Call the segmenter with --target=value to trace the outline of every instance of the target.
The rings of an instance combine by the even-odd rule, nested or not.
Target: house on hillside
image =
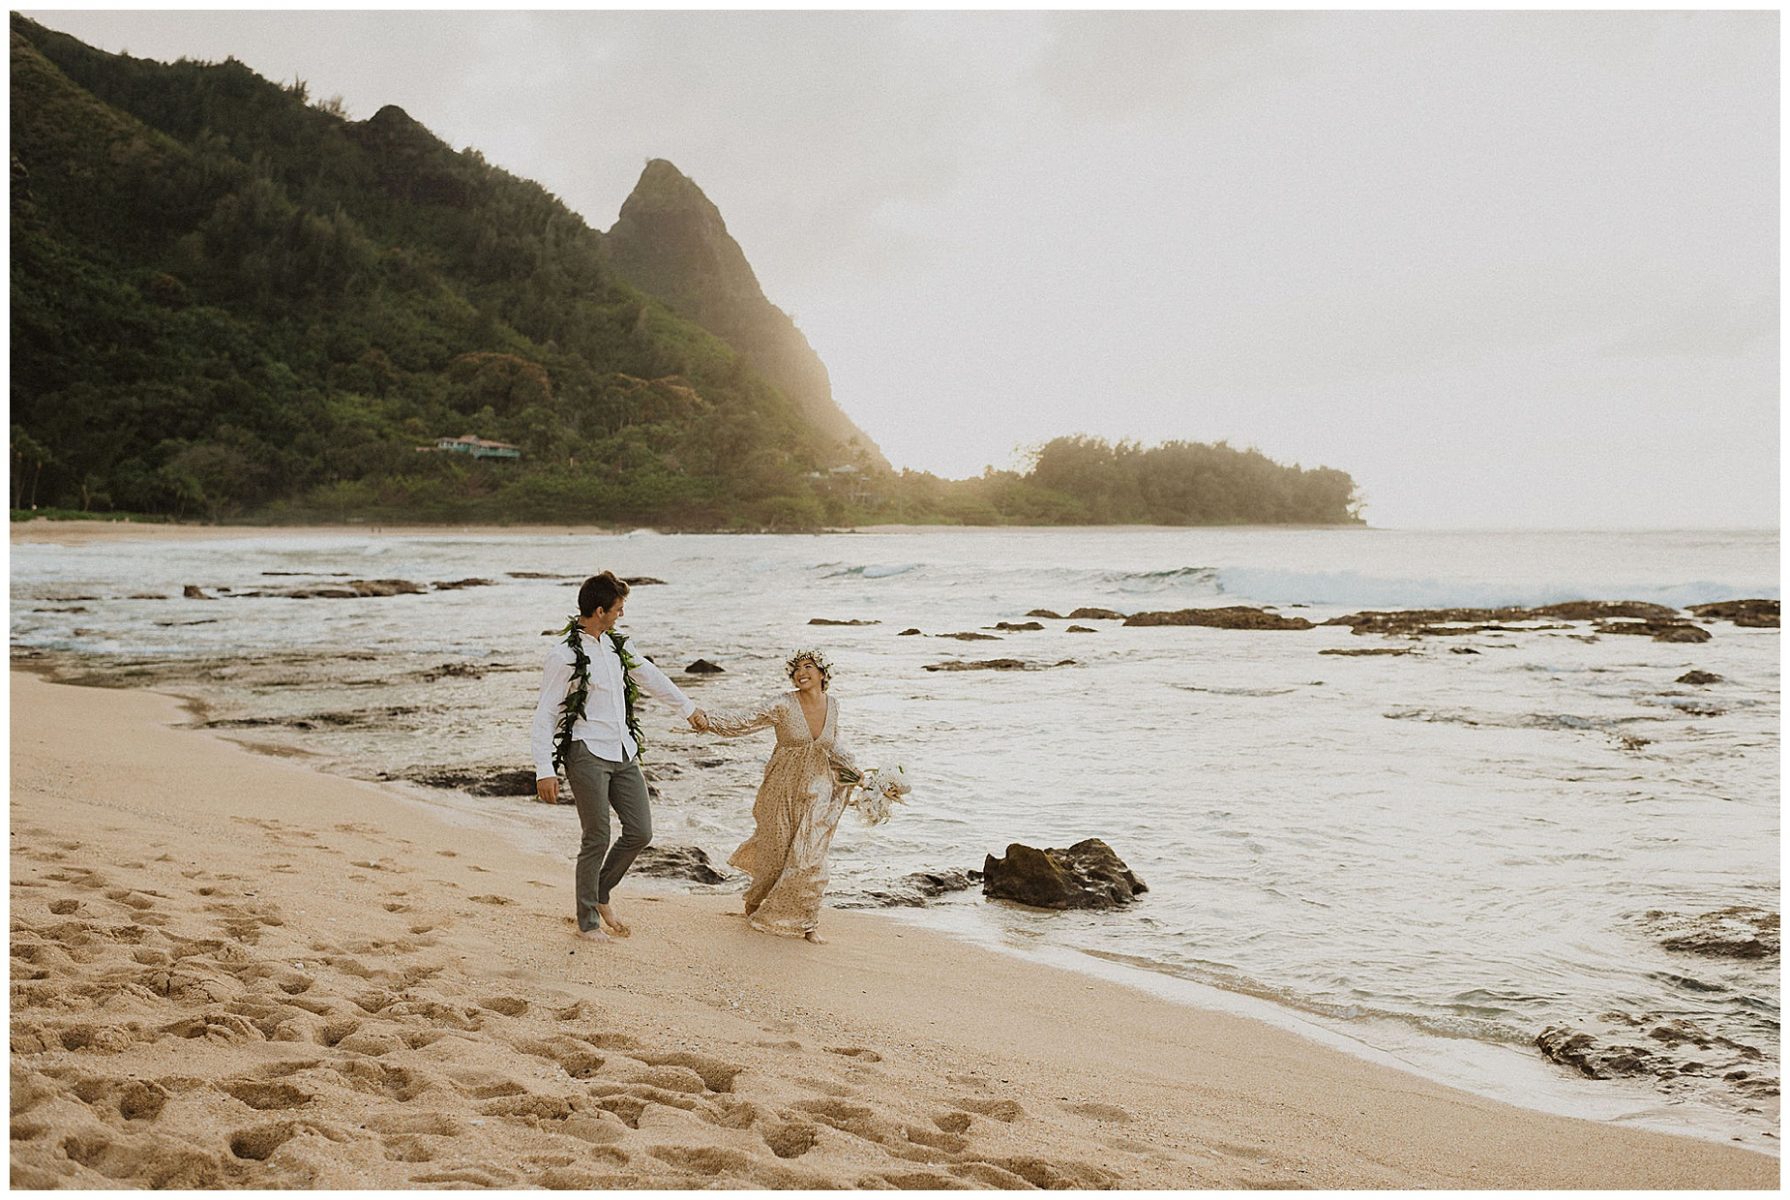
[[[418,452],[447,452],[465,454],[475,458],[519,459],[521,455],[520,449],[514,445],[483,439],[470,433],[457,438],[447,437],[439,438],[435,446],[417,446]]]

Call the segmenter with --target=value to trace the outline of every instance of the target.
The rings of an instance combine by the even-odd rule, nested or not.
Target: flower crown
[[[816,649],[808,648],[796,651],[787,661],[785,665],[786,675],[792,677],[800,663],[807,660],[821,673],[823,690],[829,685],[833,668],[831,663],[822,652]]]

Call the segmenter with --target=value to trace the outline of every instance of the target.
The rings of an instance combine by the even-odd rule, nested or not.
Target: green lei
[[[561,706],[561,715],[552,761],[555,768],[560,767],[571,745],[573,727],[585,709],[590,687],[590,659],[584,648],[580,618],[573,614],[562,631],[565,642],[572,651],[574,659],[572,680]],[[637,758],[643,754],[645,742],[636,713],[636,702],[641,692],[632,673],[640,664],[626,647],[627,637],[613,629],[608,632],[623,666],[625,719],[626,727],[637,746]]]

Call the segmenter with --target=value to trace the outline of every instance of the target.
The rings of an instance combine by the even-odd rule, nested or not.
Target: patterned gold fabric
[[[752,882],[745,896],[745,910],[753,929],[784,936],[802,937],[815,928],[828,875],[826,855],[851,788],[836,782],[836,767],[857,771],[854,761],[838,740],[838,702],[829,695],[825,720],[819,737],[812,737],[796,693],[773,694],[746,711],[707,713],[710,730],[726,736],[741,736],[770,726],[777,736],[754,805],[755,833],[728,858],[730,863],[750,874]]]

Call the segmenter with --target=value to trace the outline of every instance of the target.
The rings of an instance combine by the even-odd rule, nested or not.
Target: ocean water
[[[901,915],[962,936],[1199,999],[1219,998],[1320,1037],[1514,1102],[1738,1140],[1776,1153],[1779,1044],[1778,961],[1701,957],[1660,945],[1670,921],[1729,907],[1779,911],[1779,632],[1705,621],[1711,642],[1673,645],[1572,627],[1405,641],[1323,626],[1306,632],[1124,627],[1112,620],[1045,621],[1042,632],[995,633],[1035,608],[1137,611],[1228,604],[1268,605],[1318,621],[1354,610],[1629,598],[1673,605],[1780,594],[1776,532],[1444,532],[1242,529],[872,531],[818,536],[515,536],[362,532],[68,547],[24,543],[11,548],[14,658],[44,658],[66,675],[193,694],[234,737],[367,779],[439,768],[524,769],[541,654],[574,605],[577,580],[601,567],[665,582],[635,589],[624,628],[705,707],[730,708],[785,686],[779,664],[797,646],[819,645],[833,658],[844,733],[867,763],[902,762],[916,782],[910,804],[886,827],[844,821],[832,855],[834,900],[848,905],[914,871],[977,866],[1012,842],[1057,846],[1100,836],[1150,885],[1144,899],[1120,913],[1042,913],[959,894]],[[696,844],[718,862],[746,835],[765,737],[723,741],[693,733],[648,707],[659,843]],[[571,856],[570,810],[394,783],[478,836],[489,830]],[[1651,1052],[1650,1068],[1620,1079],[1586,1080],[1535,1050],[1536,1034],[1561,1025]],[[340,578],[491,579],[492,585],[354,600],[231,596]],[[928,664],[1017,657],[1035,670],[927,672]],[[1404,656],[1340,657],[1322,649],[1410,645]],[[1692,668],[1724,677],[1702,689],[1673,682]],[[681,674],[699,656],[726,668],[716,677]],[[939,638],[960,630],[997,634],[998,642]],[[223,599],[181,599],[189,583]]]

